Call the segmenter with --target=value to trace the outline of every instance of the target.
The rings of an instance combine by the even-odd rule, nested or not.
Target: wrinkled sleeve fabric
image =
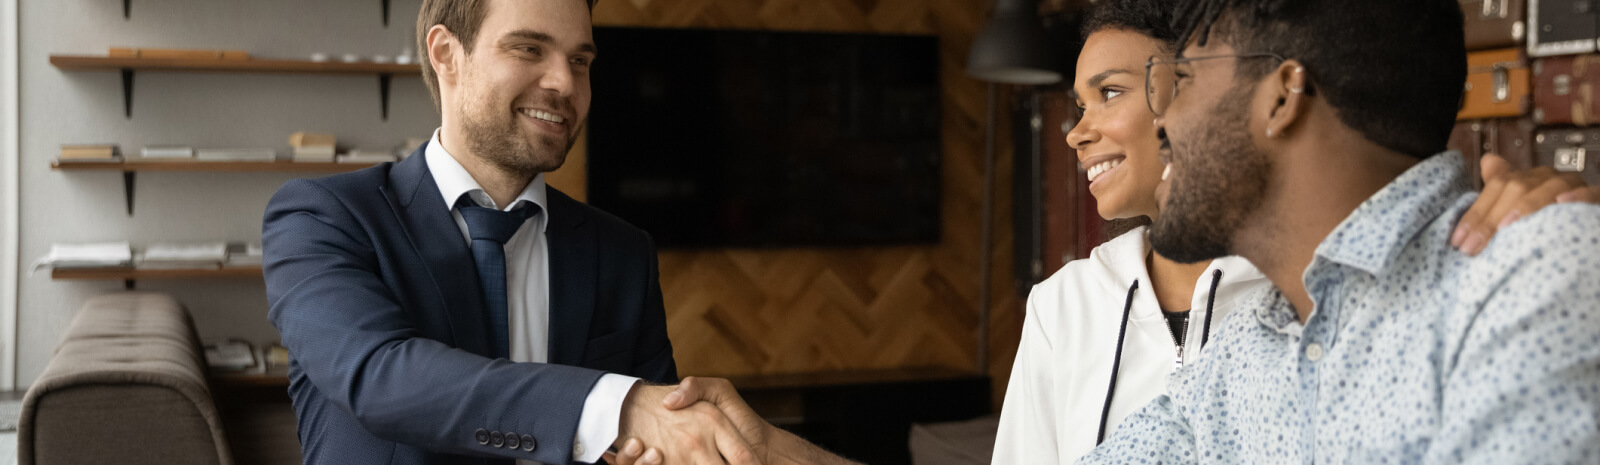
[[[339,408],[346,411],[374,436],[443,453],[566,463],[571,460],[573,440],[585,399],[603,372],[576,367],[489,359],[421,336],[380,271],[382,263],[361,223],[332,191],[314,181],[297,180],[284,185],[268,204],[263,227],[264,268],[271,318],[304,377]],[[533,451],[482,447],[476,438],[478,431],[514,431],[535,436],[540,446]]]
[[[1442,397],[1443,423],[1425,458],[1427,463],[1505,464],[1520,463],[1559,464],[1600,463],[1600,333],[1600,213],[1600,208],[1557,206],[1546,210],[1584,209],[1583,214],[1543,211],[1506,229],[1484,254],[1475,260],[1460,305],[1472,306],[1475,311],[1457,312],[1465,317],[1451,323],[1453,339],[1460,340],[1457,350],[1447,350]]]
[[[1105,441],[1076,463],[1081,464],[1102,464],[1161,463],[1170,464],[1193,463],[1195,459],[1196,442],[1192,429],[1168,395],[1163,394],[1125,419]]]

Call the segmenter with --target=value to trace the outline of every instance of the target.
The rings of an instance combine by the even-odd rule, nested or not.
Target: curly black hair
[[[1174,0],[1171,18],[1176,43],[1205,45],[1211,40],[1222,40],[1240,53],[1270,52],[1301,62],[1323,98],[1336,109],[1341,121],[1373,142],[1391,150],[1423,159],[1445,149],[1459,106],[1466,69],[1462,13],[1456,0]],[[1241,79],[1259,79],[1277,66],[1275,62],[1260,60],[1240,60],[1236,66]]]
[[[1090,9],[1082,26],[1082,37],[1085,39],[1094,33],[1104,30],[1126,30],[1159,40],[1170,48],[1174,48],[1178,42],[1178,30],[1173,27],[1172,14],[1173,0],[1102,0]]]

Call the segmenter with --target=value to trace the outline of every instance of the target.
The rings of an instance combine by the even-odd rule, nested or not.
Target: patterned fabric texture
[[[1557,204],[1502,230],[1482,255],[1468,259],[1448,244],[1452,227],[1474,200],[1460,156],[1452,151],[1422,161],[1365,202],[1321,243],[1303,278],[1316,309],[1302,326],[1288,301],[1274,287],[1230,315],[1201,360],[1174,374],[1167,393],[1126,420],[1108,441],[1079,463],[1600,463],[1600,217],[1600,206]]]

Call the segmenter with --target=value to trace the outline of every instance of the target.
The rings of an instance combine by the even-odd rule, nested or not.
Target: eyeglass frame
[[[1155,90],[1153,86],[1153,67],[1158,64],[1167,65],[1177,65],[1212,59],[1225,58],[1275,58],[1280,61],[1287,61],[1286,57],[1275,53],[1267,52],[1253,52],[1247,53],[1180,58],[1157,63],[1157,56],[1153,55],[1147,59],[1145,66],[1146,70],[1145,77],[1145,94],[1147,106],[1154,116],[1161,117],[1163,112],[1156,110],[1154,103]],[[1167,106],[1174,100],[1177,94],[1177,80],[1174,79]]]

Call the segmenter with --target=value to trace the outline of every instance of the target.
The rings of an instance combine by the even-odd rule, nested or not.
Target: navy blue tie
[[[470,247],[488,308],[491,335],[491,355],[496,358],[509,358],[508,309],[506,262],[504,246],[526,220],[540,213],[540,207],[534,204],[509,212],[476,206],[466,196],[458,206],[458,210],[467,224],[471,243]]]

